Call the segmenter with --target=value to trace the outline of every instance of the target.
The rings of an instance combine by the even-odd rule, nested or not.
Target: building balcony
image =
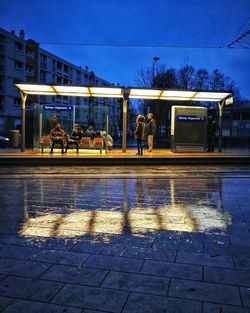
[[[40,62],[40,67],[43,69],[47,69],[47,63],[45,62]]]

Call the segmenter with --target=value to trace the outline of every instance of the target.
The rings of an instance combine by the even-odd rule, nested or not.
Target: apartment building
[[[75,65],[41,48],[37,42],[31,39],[26,40],[24,32],[21,29],[18,35],[14,31],[8,32],[0,27],[0,134],[8,134],[9,130],[17,128],[21,123],[21,106],[20,96],[17,89],[14,84],[18,82],[24,82],[48,84],[107,86],[113,85],[104,79],[96,76],[94,72],[89,70],[88,65],[84,68]],[[109,118],[109,131],[113,136],[118,132],[118,128],[121,108],[119,99],[70,97],[64,96],[28,96],[27,107],[27,126],[32,130],[33,124],[33,104],[46,104],[75,105],[75,121],[87,127],[90,122],[95,122],[96,127],[100,129],[103,128],[103,111],[108,112]],[[60,118],[64,119],[63,112]]]

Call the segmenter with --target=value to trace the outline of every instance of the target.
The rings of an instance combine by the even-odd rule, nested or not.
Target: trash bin
[[[21,135],[19,130],[10,130],[11,136],[10,135],[11,139],[11,147],[16,148],[18,148],[20,146],[21,140]]]

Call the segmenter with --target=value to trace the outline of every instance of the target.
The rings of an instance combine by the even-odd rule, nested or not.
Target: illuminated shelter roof
[[[185,101],[204,101],[219,102],[226,99],[232,98],[232,94],[227,91],[204,91],[186,90],[158,89],[146,88],[130,87],[126,88],[122,87],[101,87],[69,85],[55,85],[33,84],[24,83],[22,84],[16,84],[16,85],[20,91],[27,95],[50,95],[73,96],[86,97],[119,98],[123,98],[126,92],[128,94],[128,98],[135,99],[149,99],[162,100]]]

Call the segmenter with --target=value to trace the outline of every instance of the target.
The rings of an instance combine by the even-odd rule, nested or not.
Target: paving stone
[[[132,293],[129,297],[127,302],[122,312],[125,313],[201,313],[201,302],[196,301],[177,299],[153,295],[149,295]]]
[[[194,241],[198,241],[202,242],[204,241],[204,237],[205,235],[203,233],[199,232],[183,232],[181,235],[182,242],[183,241],[187,241],[185,240]]]
[[[0,259],[0,273],[8,275],[16,275],[28,277],[32,278],[36,278],[38,277],[50,267],[50,264],[36,262],[23,260],[7,259]]]
[[[242,287],[240,289],[241,297],[242,295],[243,306],[250,307],[250,288],[246,288]]]
[[[124,250],[125,249],[123,245],[114,244],[96,243],[91,243],[79,242],[70,250],[76,252],[81,252],[93,254],[102,254],[107,255],[120,256],[121,254]]]
[[[242,236],[236,235],[238,236],[230,236],[230,238],[232,245],[242,245],[243,242],[245,247],[246,246],[250,247],[250,234],[249,232],[248,236],[240,235]]]
[[[60,265],[54,264],[42,277],[41,275],[41,279],[51,280],[55,281],[80,284],[94,286],[99,286],[109,271],[105,270],[100,270],[89,268],[84,267],[82,268],[66,265]]]
[[[18,277],[13,277],[9,276],[0,282],[0,294],[4,296],[14,297],[19,298],[31,300],[44,301],[48,301],[59,291],[63,284],[53,282],[43,281],[35,279],[24,278]]]
[[[15,300],[12,304],[8,306],[8,308],[4,310],[4,313],[81,313],[82,309],[63,306],[53,304],[37,302],[33,301],[21,300]]]
[[[117,313],[120,312],[127,298],[128,293],[124,291],[110,290],[102,288],[88,287],[84,286],[72,285],[69,284],[64,286],[62,290],[56,295],[52,302],[64,305],[74,306],[88,309],[101,310]]]
[[[29,259],[38,251],[39,251],[39,248],[35,248],[22,246],[8,245],[0,244],[0,254],[1,258],[7,258],[24,259],[28,260]]]
[[[202,276],[202,268],[201,266],[172,263],[163,262],[159,261],[152,261],[146,260],[141,270],[142,273],[145,273],[158,276],[165,277],[170,277],[183,278],[195,280],[201,280]]]
[[[206,253],[213,254],[217,254],[233,256],[244,257],[250,257],[250,250],[248,246],[238,245],[224,245],[218,246],[210,244],[205,243],[204,246],[204,252]]]
[[[204,270],[204,281],[221,283],[223,284],[227,284],[243,286],[250,286],[250,272],[248,271],[243,271],[230,269],[216,268],[211,268],[205,267]]]
[[[191,241],[188,239],[178,240],[156,239],[153,245],[153,246],[157,248],[161,248],[175,250],[188,251],[199,252],[203,252],[203,242],[199,241]]]
[[[130,257],[146,259],[158,260],[174,262],[176,255],[176,251],[174,250],[160,249],[154,248],[134,247],[127,247],[122,255],[122,256],[126,257]]]
[[[110,256],[98,255],[92,255],[85,263],[84,265],[88,267],[98,268],[103,269],[113,270],[129,272],[139,272],[141,267],[143,263],[143,260],[129,258],[119,257]]]
[[[106,313],[108,312],[101,311],[97,310],[99,311],[93,310],[91,310],[87,309],[82,312],[84,313]]]
[[[112,288],[117,289],[135,292],[141,292],[151,294],[166,295],[168,291],[169,279],[160,277],[155,277],[147,275],[137,274],[132,274],[116,272],[110,272],[102,284],[102,287]]]
[[[0,243],[5,244],[13,245],[18,246],[16,245],[23,246],[29,246],[41,249],[41,248],[45,248],[59,250],[68,250],[74,246],[76,242],[77,241],[67,239],[43,238],[45,237],[38,238],[40,237],[28,237],[8,236],[4,236],[0,238]]]
[[[241,302],[238,288],[237,287],[219,284],[210,283],[193,281],[188,280],[172,279],[170,285],[169,292],[169,296],[178,297],[186,299],[198,300],[202,301],[222,303],[223,304],[241,305]]]
[[[219,245],[230,245],[230,239],[228,235],[224,235],[208,234],[204,234],[204,241],[207,245],[211,244],[211,246],[217,246],[219,242]]]
[[[4,297],[0,296],[0,311],[6,307],[7,305],[13,301],[13,299],[11,298]]]
[[[156,233],[155,233],[154,237],[156,238],[167,239],[176,240],[180,240],[181,236],[181,232],[177,231],[160,230]],[[188,234],[187,231],[186,234]]]
[[[224,313],[249,313],[250,311],[246,308],[234,306],[224,305],[217,304],[211,303],[203,303],[203,313],[215,313],[219,312]]]
[[[250,258],[238,257],[234,257],[235,265],[236,269],[245,270],[250,270]]]
[[[204,254],[200,253],[184,252],[178,252],[176,262],[184,263],[201,265],[206,266],[222,267],[227,268],[234,268],[233,258],[229,256],[220,255],[214,254]]]
[[[113,244],[121,244],[127,246],[132,245],[130,246],[147,247],[151,247],[154,240],[153,236],[151,237],[145,237],[124,235],[122,236],[112,236],[110,239],[110,243]]]
[[[89,256],[89,254],[82,253],[78,253],[66,251],[50,250],[44,249],[41,251],[33,257],[34,260],[43,262],[56,263],[60,264],[77,265],[81,266],[82,265],[84,261],[86,261]]]

